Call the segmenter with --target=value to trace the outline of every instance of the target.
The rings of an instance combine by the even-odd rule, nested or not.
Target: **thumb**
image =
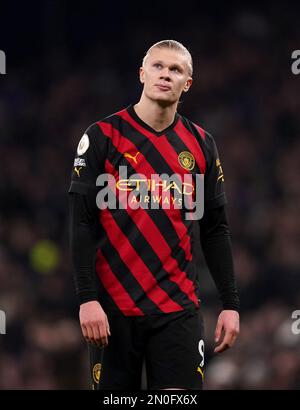
[[[215,335],[215,342],[217,343],[220,339],[223,326],[223,324],[221,320],[219,318],[216,326]]]

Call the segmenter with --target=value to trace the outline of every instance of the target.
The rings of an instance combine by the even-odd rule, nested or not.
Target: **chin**
[[[173,97],[172,99],[170,96],[166,95],[161,95],[154,94],[149,98],[161,104],[167,105],[171,105],[175,103],[177,100]]]

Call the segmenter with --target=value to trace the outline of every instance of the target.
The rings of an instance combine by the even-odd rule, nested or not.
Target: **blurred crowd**
[[[221,307],[217,294],[202,257],[197,261],[202,284],[202,297],[206,330],[206,389],[300,389],[300,336],[292,333],[292,312],[300,307],[300,222],[299,215],[300,185],[297,178],[300,174],[300,77],[291,73],[291,53],[297,46],[293,25],[297,26],[298,13],[288,12],[282,17],[278,9],[267,11],[244,10],[218,18],[192,16],[177,27],[168,26],[158,30],[151,19],[135,23],[134,30],[120,40],[117,29],[111,41],[98,39],[76,52],[70,47],[52,47],[41,55],[33,55],[16,66],[7,68],[7,75],[0,77],[0,139],[1,159],[0,185],[1,203],[0,226],[0,309],[6,312],[6,335],[0,335],[0,388],[41,389],[89,389],[87,350],[79,326],[77,301],[74,294],[71,263],[68,251],[68,187],[76,146],[85,129],[92,123],[136,101],[141,91],[137,76],[138,68],[145,51],[153,42],[170,37],[183,42],[190,50],[194,59],[194,84],[179,106],[179,111],[214,135],[223,165],[237,279],[241,297],[241,334],[234,348],[218,356],[214,355],[214,330]]]

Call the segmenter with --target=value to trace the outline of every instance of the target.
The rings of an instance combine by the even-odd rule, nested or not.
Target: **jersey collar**
[[[131,104],[127,107],[127,111],[134,120],[145,129],[157,136],[160,136],[165,134],[169,131],[173,129],[177,123],[180,117],[178,113],[176,111],[174,120],[168,127],[161,131],[157,131],[147,124],[139,117],[135,111],[133,105],[135,104]]]

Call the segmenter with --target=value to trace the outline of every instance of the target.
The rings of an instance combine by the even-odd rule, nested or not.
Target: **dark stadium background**
[[[2,2],[0,14],[0,48],[7,54],[7,75],[0,75],[0,179],[1,205],[0,228],[0,307],[7,315],[6,335],[0,335],[0,389],[59,389],[88,388],[87,359],[86,347],[80,332],[68,248],[67,221],[67,192],[74,154],[79,139],[89,124],[138,100],[141,89],[137,75],[142,56],[152,43],[162,39],[173,38],[183,42],[194,56],[194,85],[180,105],[180,111],[214,135],[223,161],[237,277],[241,295],[241,335],[235,347],[219,356],[213,355],[213,334],[220,306],[217,294],[200,255],[199,262],[206,329],[206,389],[300,389],[300,336],[292,333],[292,312],[300,308],[300,224],[299,220],[300,174],[300,77],[291,72],[291,51],[300,49],[299,8],[296,2],[227,3],[189,1],[185,2],[80,2],[46,1],[40,2]]]

